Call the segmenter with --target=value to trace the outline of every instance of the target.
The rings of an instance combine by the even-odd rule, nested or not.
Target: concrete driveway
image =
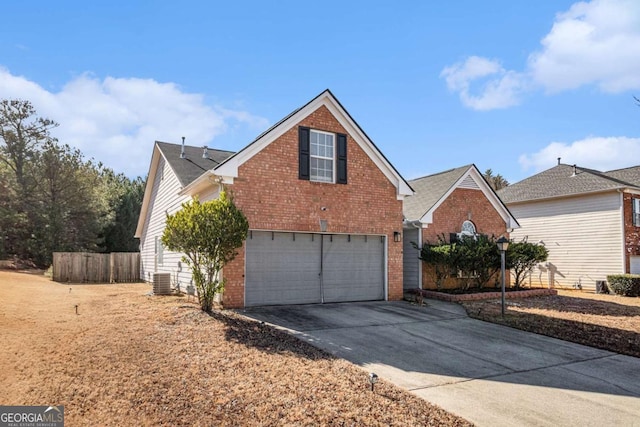
[[[365,369],[481,426],[640,426],[640,359],[617,354],[468,318],[463,308],[456,304],[427,300],[425,307],[402,302],[377,302],[253,308],[241,311],[246,316],[287,329],[300,338],[339,357],[349,360]]]

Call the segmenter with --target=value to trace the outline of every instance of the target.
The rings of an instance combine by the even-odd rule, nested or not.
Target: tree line
[[[59,125],[51,119],[39,117],[30,101],[9,99],[0,101],[0,259],[15,257],[22,261],[29,261],[41,268],[50,265],[53,251],[124,252],[139,251],[138,240],[133,238],[143,197],[145,181],[141,178],[130,179],[93,160],[87,160],[79,150],[61,143],[51,135],[51,130]]]

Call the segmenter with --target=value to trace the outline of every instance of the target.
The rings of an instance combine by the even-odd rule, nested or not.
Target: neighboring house
[[[392,299],[402,299],[402,204],[405,197],[414,192],[328,89],[283,119],[237,153],[209,149],[205,159],[202,148],[185,147],[185,155],[181,158],[181,145],[156,142],[154,149],[142,209],[136,233],[141,240],[142,276],[149,282],[155,272],[171,272],[174,283],[183,288],[191,282],[191,275],[180,262],[181,255],[164,250],[159,240],[165,226],[166,213],[173,213],[180,209],[180,204],[197,195],[202,202],[218,197],[221,185],[233,193],[234,201],[247,217],[250,229],[247,240],[236,258],[224,268],[223,276],[226,281],[222,304],[229,307]]]
[[[502,189],[498,194],[521,224],[521,228],[512,233],[512,238],[517,239],[527,238],[529,242],[542,242],[549,251],[548,262],[537,267],[530,277],[531,283],[539,285],[595,289],[596,281],[606,280],[608,274],[633,273],[640,274],[640,166],[605,172],[563,164],[559,161],[557,166]]]
[[[510,231],[520,226],[483,177],[474,164],[408,181],[416,194],[405,199],[404,206],[405,225],[404,230],[404,289],[425,288],[435,288],[436,286],[428,266],[418,259],[419,252],[413,247],[412,241],[420,247],[427,242],[436,244],[443,239],[448,242],[461,236],[481,234],[498,237],[502,235],[509,237]],[[449,285],[454,286],[455,279],[450,279]]]

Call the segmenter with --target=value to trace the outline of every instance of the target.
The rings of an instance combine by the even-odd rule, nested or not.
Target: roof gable
[[[501,199],[506,203],[513,203],[578,195],[597,192],[612,191],[629,188],[640,190],[640,167],[636,167],[606,172],[564,164],[558,165],[502,189],[498,193]]]
[[[415,191],[415,195],[405,199],[403,209],[405,218],[410,221],[418,220],[425,225],[433,222],[433,213],[447,198],[454,190],[460,188],[473,189],[481,191],[504,220],[508,228],[519,228],[519,224],[486,181],[475,165],[471,164],[409,181],[409,183]]]
[[[211,171],[216,175],[223,178],[224,182],[232,183],[234,178],[238,178],[238,168],[266,147],[300,122],[310,114],[322,106],[326,107],[352,138],[363,150],[396,188],[398,199],[402,199],[406,196],[413,194],[411,187],[380,151],[329,90],[326,90],[302,107],[295,110],[259,136],[251,143],[241,150],[228,158]],[[208,181],[206,175],[202,175],[191,183],[183,192],[187,193],[195,192]]]

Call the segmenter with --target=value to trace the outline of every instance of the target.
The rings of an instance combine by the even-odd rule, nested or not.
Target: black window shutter
[[[310,129],[307,127],[299,127],[299,179],[306,180],[310,180]]]
[[[337,184],[347,184],[347,135],[343,134],[337,134]]]

